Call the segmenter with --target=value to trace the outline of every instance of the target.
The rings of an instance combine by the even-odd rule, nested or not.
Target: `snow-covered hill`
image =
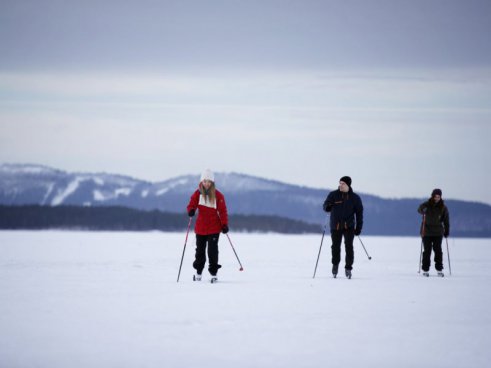
[[[44,166],[36,165],[2,164],[0,168],[0,204],[13,205],[33,204],[57,206],[62,205],[81,205],[85,206],[102,205],[119,205],[142,209],[157,209],[174,212],[182,212],[190,196],[197,187],[199,180],[199,175],[190,175],[173,178],[162,182],[152,183],[124,176],[102,173],[69,173]],[[216,173],[216,179],[219,189],[225,193],[232,210],[234,209],[234,200],[237,196],[250,195],[250,200],[246,203],[241,203],[239,212],[247,214],[274,214],[275,210],[270,208],[267,203],[256,203],[254,200],[258,193],[272,198],[288,194],[288,201],[303,204],[314,204],[318,207],[325,191],[318,191],[315,199],[301,190],[313,190],[237,173]]]
[[[144,210],[158,209],[163,211],[180,213],[184,212],[190,196],[197,187],[199,180],[199,175],[185,175],[159,182],[153,183],[125,176],[103,173],[70,173],[39,165],[1,164],[0,169],[0,205],[16,205],[33,204],[54,206],[67,205],[90,206],[122,206]],[[272,215],[317,224],[325,224],[326,216],[322,209],[322,205],[330,189],[318,189],[298,186],[238,173],[216,173],[217,188],[225,194],[230,213],[253,215]],[[368,194],[360,193],[365,209],[365,220],[364,233],[383,235],[413,235],[418,234],[421,219],[415,210],[424,199],[386,199]],[[491,206],[485,204],[454,200],[450,200],[446,202],[450,209],[453,235],[464,236],[491,236]]]
[[[108,202],[123,197],[131,195],[140,185],[149,185],[149,183],[118,175],[79,173],[70,173],[39,165],[2,164],[0,168],[0,203],[17,205],[26,204],[35,204],[56,206],[64,204],[89,205]]]
[[[109,204],[131,198],[135,199],[139,198],[142,202],[160,197],[164,197],[169,193],[184,193],[189,196],[197,187],[199,176],[195,175],[182,176],[156,183],[152,183],[125,176],[103,173],[70,173],[40,165],[10,164],[1,164],[0,169],[0,184],[1,192],[0,203],[5,204],[35,204],[55,206],[65,204],[90,205],[103,204]],[[282,183],[245,175],[233,173],[217,173],[217,181],[220,185],[220,189],[226,192],[285,191],[289,186]]]

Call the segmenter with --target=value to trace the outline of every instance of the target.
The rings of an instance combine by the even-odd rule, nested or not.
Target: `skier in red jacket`
[[[218,263],[218,243],[220,232],[227,233],[229,229],[227,209],[224,195],[215,188],[215,180],[213,172],[208,169],[203,172],[200,180],[199,187],[193,194],[190,199],[187,210],[189,216],[193,217],[197,209],[199,209],[195,227],[196,239],[196,247],[195,260],[192,264],[197,273],[192,277],[196,281],[200,281],[206,261],[206,249],[208,244],[209,271],[214,283],[217,279],[217,271],[222,267]]]

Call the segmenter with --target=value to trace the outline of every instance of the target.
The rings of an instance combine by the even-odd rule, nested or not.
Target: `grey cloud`
[[[356,0],[334,1],[236,1],[232,0],[210,1],[61,1],[16,1],[7,0],[0,3],[0,68],[128,68],[138,67],[161,68],[198,67],[209,68],[238,67],[283,67],[430,66],[482,66],[491,64],[491,47],[487,38],[491,31],[491,2],[486,0],[427,0],[405,1],[384,0],[370,1]]]

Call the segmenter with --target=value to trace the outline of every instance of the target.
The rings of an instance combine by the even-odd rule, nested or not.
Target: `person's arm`
[[[200,194],[198,190],[196,190],[190,198],[189,205],[188,203],[187,209],[188,215],[191,217],[193,217],[197,208],[198,208],[199,200],[199,196]]]
[[[420,206],[419,205],[417,212],[418,210],[418,213],[422,214],[426,214],[427,208],[427,202],[422,203]]]
[[[222,194],[219,198],[217,195],[217,209],[219,217],[221,222],[222,227],[222,231],[225,235],[229,230],[228,225],[228,213],[225,198]]]
[[[334,198],[333,193],[330,193],[327,197],[325,201],[324,200],[323,209],[326,212],[331,212],[332,208],[334,205]]]
[[[356,196],[357,200],[355,206],[356,223],[355,230],[355,235],[360,235],[363,227],[363,205],[360,196]]]

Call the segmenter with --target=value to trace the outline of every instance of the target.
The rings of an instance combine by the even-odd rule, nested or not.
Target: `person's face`
[[[343,192],[347,192],[349,191],[349,187],[345,182],[341,181],[339,183],[339,190]]]
[[[437,203],[441,200],[441,196],[439,195],[434,195],[433,198],[436,203]]]
[[[202,180],[204,181],[202,182],[205,189],[208,190],[209,190],[210,186],[211,188],[212,182],[213,181],[208,180],[204,179],[206,180]]]

